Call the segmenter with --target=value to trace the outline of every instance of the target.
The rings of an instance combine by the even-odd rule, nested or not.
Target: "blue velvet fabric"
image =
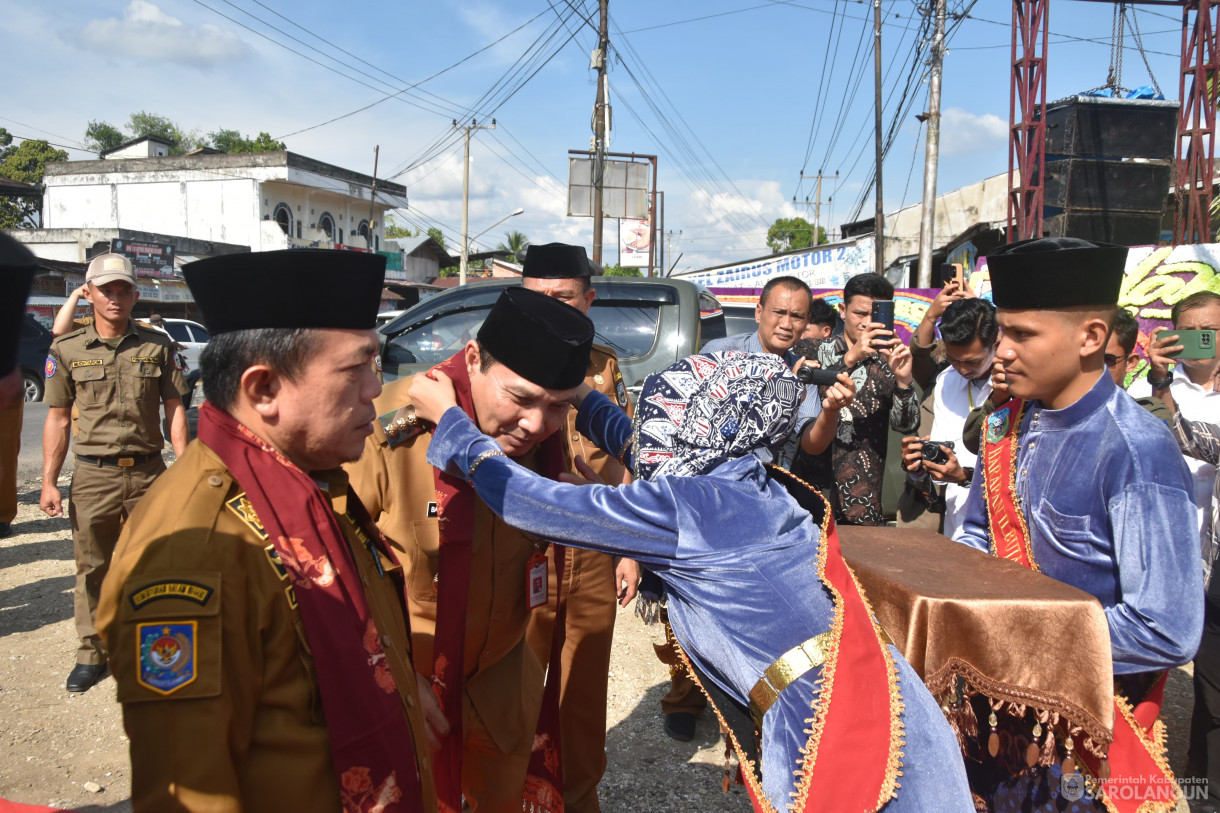
[[[816,564],[820,530],[781,485],[771,480],[761,462],[751,456],[734,459],[699,477],[663,477],[619,487],[569,485],[546,480],[504,457],[491,456],[481,462],[472,483],[482,500],[509,524],[557,542],[629,557],[655,572],[665,582],[671,624],[681,644],[703,673],[743,704],[762,673],[780,654],[829,628],[834,605],[818,578]],[[968,811],[973,809],[955,737],[929,693],[897,652],[907,740],[900,792],[886,811]],[[763,719],[762,769],[764,790],[778,810],[787,809],[803,747],[821,670],[814,670],[790,686]],[[448,411],[437,426],[427,454],[430,464],[463,477],[478,455],[499,449],[457,408]],[[630,420],[604,396],[594,392],[584,401],[576,428],[604,449],[621,449],[630,431]]]
[[[1090,593],[1102,603],[1108,622],[1115,674],[1133,674],[1178,666],[1192,660],[1201,639],[1204,603],[1197,518],[1191,477],[1170,431],[1103,373],[1096,384],[1075,404],[1060,410],[1045,409],[1038,400],[1030,403],[1022,423],[1016,463],[1016,492],[1031,536],[1034,559],[1045,574]],[[989,551],[988,517],[982,482],[984,466],[979,462],[956,541]]]

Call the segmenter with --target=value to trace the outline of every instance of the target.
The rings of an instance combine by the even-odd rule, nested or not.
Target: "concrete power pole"
[[[944,35],[946,15],[946,0],[936,0],[934,30],[931,52],[931,63],[929,85],[929,110],[927,115],[928,127],[925,159],[923,201],[920,235],[918,285],[923,288],[932,288],[932,267],[940,127],[941,82],[944,47]]]
[[[881,0],[874,0],[874,82],[875,104],[875,160],[876,164],[875,177],[875,273],[884,274],[884,220],[882,174],[883,156],[882,107],[881,11]]]
[[[464,133],[463,196],[461,246],[459,273],[459,285],[464,286],[467,282],[468,254],[468,215],[469,193],[470,141],[470,135],[473,130],[488,129],[495,129],[496,123],[494,118],[490,126],[479,126],[476,121],[472,119],[471,124],[463,127]],[[456,119],[452,123],[457,126]]]
[[[594,55],[594,60],[597,70],[597,93],[594,111],[594,154],[593,247],[593,261],[601,265],[603,252],[603,208],[602,193],[604,174],[608,109],[608,94],[606,68],[608,53],[608,0],[599,0],[600,15],[598,48]]]

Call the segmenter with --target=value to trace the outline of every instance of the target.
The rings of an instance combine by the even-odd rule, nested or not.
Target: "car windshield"
[[[382,363],[392,370],[395,365],[411,364],[433,365],[443,362],[459,350],[476,335],[490,308],[490,303],[444,313],[435,318],[409,328],[388,341]],[[661,302],[645,301],[629,301],[599,298],[595,300],[589,314],[595,324],[595,342],[613,349],[621,360],[646,355],[655,343],[660,321]]]
[[[191,342],[192,340],[186,325],[180,323],[170,322],[166,322],[163,327],[171,336],[175,341],[182,342]]]

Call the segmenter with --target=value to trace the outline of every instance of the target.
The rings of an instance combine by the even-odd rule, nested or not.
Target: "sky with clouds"
[[[80,145],[89,120],[121,124],[140,109],[169,117],[188,131],[238,130],[251,136],[265,130],[297,153],[371,174],[374,145],[380,145],[379,175],[407,185],[411,208],[396,219],[409,227],[439,226],[455,248],[461,225],[462,143],[451,121],[497,125],[471,137],[470,233],[477,234],[520,206],[525,213],[489,230],[477,248],[494,247],[511,228],[534,240],[591,243],[591,220],[565,216],[568,150],[588,149],[595,84],[589,56],[597,38],[595,0],[465,0],[320,2],[316,0],[0,0],[0,25],[13,71],[0,112],[0,125],[21,138],[46,138],[79,159],[92,157]],[[872,213],[873,128],[871,4],[855,0],[708,0],[659,3],[640,0],[610,0],[612,151],[659,155],[659,188],[665,192],[665,222],[678,270],[712,266],[766,254],[765,228],[778,217],[812,216],[813,176],[823,171],[821,223],[832,226]],[[940,190],[948,190],[1007,170],[1010,5],[999,0],[981,0],[953,28],[945,62]],[[917,202],[921,193],[924,131],[914,115],[927,109],[926,67],[913,57],[923,12],[913,0],[882,0],[885,127],[896,131],[882,174],[886,211]],[[1050,11],[1049,99],[1058,98],[1105,84],[1115,11],[1112,3],[1055,0]],[[1135,6],[1134,14],[1153,75],[1170,99],[1176,98],[1181,19],[1170,9]],[[1128,25],[1122,85],[1139,86],[1151,81]],[[948,0],[951,11],[970,5],[967,0]]]

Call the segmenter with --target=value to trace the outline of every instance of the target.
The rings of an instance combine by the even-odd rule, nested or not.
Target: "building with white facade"
[[[42,225],[46,229],[122,229],[242,246],[258,251],[297,247],[381,249],[385,210],[408,206],[405,186],[377,180],[375,199],[371,203],[374,178],[287,151],[237,154],[199,152],[182,156],[148,155],[121,158],[117,152],[98,160],[49,163],[46,167]],[[124,156],[151,152],[161,145],[150,139],[125,147]]]

